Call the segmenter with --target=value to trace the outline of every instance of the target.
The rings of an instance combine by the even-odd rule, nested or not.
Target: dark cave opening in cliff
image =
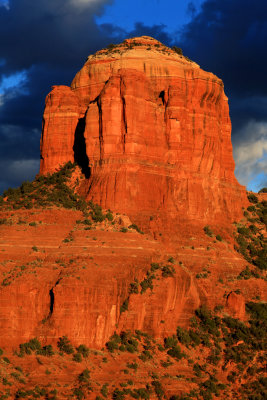
[[[75,132],[74,144],[73,146],[74,156],[74,160],[81,169],[83,174],[84,174],[85,178],[89,178],[91,174],[91,170],[89,166],[89,161],[88,157],[86,153],[86,147],[84,134],[85,128],[85,117],[79,119]]]
[[[160,92],[159,97],[162,101],[163,106],[165,103],[165,98],[164,100],[165,95],[165,91],[164,90]]]
[[[54,305],[54,295],[53,288],[49,291],[50,301],[50,315],[54,314],[53,313]]]

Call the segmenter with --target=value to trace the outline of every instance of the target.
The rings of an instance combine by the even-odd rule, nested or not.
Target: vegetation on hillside
[[[150,335],[139,330],[114,333],[106,344],[106,349],[98,351],[89,348],[83,344],[75,347],[66,336],[59,337],[56,348],[50,344],[42,345],[38,338],[34,338],[25,343],[20,344],[19,349],[10,357],[4,349],[0,349],[1,377],[3,388],[0,392],[0,398],[28,399],[37,398],[51,400],[61,398],[63,393],[65,398],[82,399],[93,394],[97,400],[110,399],[147,399],[154,398],[172,400],[186,400],[190,399],[209,400],[217,398],[231,398],[243,400],[262,400],[266,398],[267,381],[265,377],[267,310],[266,304],[249,302],[246,306],[249,321],[245,323],[224,314],[222,310],[212,311],[203,306],[197,309],[188,329],[178,327],[175,335],[165,337],[162,341],[153,339]],[[56,372],[49,386],[42,382],[31,386],[31,380],[27,372],[28,364],[38,361],[39,370],[45,370],[48,380],[51,373],[61,364],[73,371],[69,382],[63,386],[57,380]],[[121,370],[117,380],[111,385],[102,381],[102,373],[107,378],[110,364],[114,366],[115,359]],[[21,366],[23,359],[30,357],[28,361]],[[177,391],[176,387],[183,388]],[[182,374],[176,373],[182,370]]]
[[[257,267],[261,270],[267,270],[267,244],[265,236],[267,223],[267,201],[265,200],[259,201],[258,197],[252,193],[248,194],[248,198],[251,203],[244,212],[245,222],[237,224],[236,242],[237,244],[235,247],[237,251],[241,253],[246,260]]]
[[[183,52],[181,48],[176,46],[171,47],[171,48],[159,42],[155,43],[151,43],[145,44],[140,42],[137,37],[137,39],[130,42],[126,40],[122,43],[116,44],[110,43],[107,47],[100,50],[94,55],[94,57],[97,55],[102,54],[106,55],[118,53],[118,54],[122,54],[126,51],[131,50],[137,47],[146,46],[146,50],[151,51],[151,50],[155,50],[161,53],[165,54],[170,55],[175,53],[187,60],[187,61],[192,62],[188,57],[183,55]]]
[[[75,193],[69,184],[72,174],[75,168],[75,164],[68,162],[61,168],[52,174],[42,175],[37,176],[32,182],[27,181],[23,182],[19,188],[6,190],[0,198],[0,209],[15,210],[23,208],[26,209],[48,207],[54,206],[84,211],[87,207],[85,200]]]

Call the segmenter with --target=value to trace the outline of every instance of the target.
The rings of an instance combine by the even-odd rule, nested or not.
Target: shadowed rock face
[[[46,99],[41,147],[41,175],[51,172],[67,161],[76,161],[81,167],[86,178],[80,191],[87,197],[107,208],[128,214],[144,227],[150,225],[151,216],[166,226],[166,218],[170,222],[177,218],[204,222],[219,221],[232,221],[240,216],[242,205],[246,204],[245,191],[238,183],[234,175],[234,166],[231,141],[231,125],[227,98],[224,93],[222,81],[211,73],[203,71],[199,66],[148,36],[128,40],[110,50],[104,49],[89,57],[82,69],[78,72],[70,87],[56,85]]]

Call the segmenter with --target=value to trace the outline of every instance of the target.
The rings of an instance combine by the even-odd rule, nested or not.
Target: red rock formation
[[[245,298],[240,294],[234,292],[230,292],[227,297],[227,301],[226,303],[227,309],[234,318],[244,319],[245,315]]]
[[[200,69],[197,65],[151,38],[129,39],[111,50],[103,50],[90,57],[70,86],[55,87],[47,97],[41,143],[41,174],[49,173],[68,161],[77,161],[84,175],[81,179],[79,168],[75,169],[70,184],[91,199],[110,209],[128,214],[155,234],[141,234],[130,228],[131,220],[127,215],[114,214],[114,221],[89,222],[90,209],[85,213],[53,207],[29,209],[28,194],[26,190],[24,206],[15,195],[12,203],[8,195],[0,212],[0,348],[5,348],[1,361],[0,391],[15,399],[26,394],[16,390],[41,386],[58,390],[57,399],[82,397],[94,400],[106,385],[110,384],[109,397],[115,398],[117,388],[127,387],[146,388],[157,376],[163,384],[166,399],[195,389],[200,376],[195,377],[193,361],[204,365],[202,380],[216,375],[228,388],[221,398],[232,397],[228,387],[233,366],[230,361],[225,369],[224,356],[215,358],[214,346],[202,348],[181,346],[187,356],[170,361],[167,347],[164,352],[162,337],[174,335],[178,326],[188,327],[190,319],[201,304],[227,315],[246,320],[245,303],[257,298],[266,301],[266,287],[263,273],[242,280],[248,261],[234,251],[232,218],[238,219],[246,202],[244,190],[235,179],[230,136],[231,125],[222,83],[217,77]],[[142,353],[123,352],[123,346],[115,353],[90,351],[90,358],[80,359],[60,353],[50,357],[38,354],[22,357],[15,352],[20,344],[36,337],[44,344],[57,344],[59,337],[66,335],[75,346],[82,343],[93,348],[102,349],[112,333],[139,330],[153,336],[152,342],[147,335],[143,339],[147,353],[152,352],[154,356],[146,363]],[[39,207],[45,203],[36,201],[47,189],[43,186],[34,196],[33,206]],[[81,372],[90,367],[91,384],[81,381]],[[204,224],[211,225],[214,235],[206,235],[203,230]],[[128,362],[136,363],[138,369],[130,372]],[[81,392],[92,385],[86,395]],[[258,196],[263,201],[267,197],[263,194]],[[266,234],[261,223],[260,232]],[[255,360],[248,359],[252,367]],[[235,346],[243,345],[241,340]],[[53,380],[49,375],[53,370]]]
[[[89,57],[82,69],[78,72],[70,87],[56,86],[47,97],[41,145],[41,174],[53,171],[68,160],[76,160],[83,168],[88,178],[81,189],[86,196],[104,207],[129,214],[144,226],[149,224],[150,217],[161,213],[161,219],[176,218],[214,222],[237,219],[240,215],[242,205],[246,204],[245,191],[238,183],[234,175],[234,163],[232,155],[231,128],[227,98],[224,93],[222,81],[211,73],[203,71],[198,65],[149,37],[142,37],[127,40],[111,50],[104,49]]]
[[[246,281],[236,279],[247,263],[238,253],[233,253],[232,247],[225,242],[217,242],[203,233],[191,238],[178,239],[176,251],[169,253],[163,243],[153,239],[148,235],[139,234],[134,231],[125,233],[120,232],[120,221],[127,218],[117,216],[115,225],[102,223],[89,230],[84,229],[85,225],[75,222],[83,217],[80,211],[53,209],[42,210],[35,209],[0,212],[0,217],[10,220],[11,225],[0,224],[0,321],[0,347],[15,347],[35,336],[39,337],[46,343],[56,343],[60,336],[67,335],[75,344],[84,343],[92,347],[101,348],[115,331],[138,329],[149,333],[158,338],[171,335],[176,331],[177,325],[186,326],[197,308],[202,304],[206,304],[211,310],[217,305],[225,305],[224,295],[226,288],[229,294],[226,311],[235,317],[245,318],[244,298],[248,301],[257,296],[266,300],[266,292],[263,280],[254,278]],[[156,272],[153,281],[153,290],[147,289],[145,293],[129,293],[130,284],[136,279],[140,282],[146,278],[151,261],[166,263],[171,253],[176,261],[173,265],[175,272],[171,277],[163,277],[160,271]],[[119,309],[129,296],[128,312],[121,313]],[[209,271],[208,277],[201,279],[195,278],[204,271]],[[242,295],[237,295],[234,291],[241,291]],[[65,241],[71,235],[72,241]]]
[[[46,97],[46,105],[43,117],[43,127],[41,141],[41,154],[40,171],[45,173],[55,170],[56,166],[62,165],[69,161],[74,162],[74,155],[73,151],[74,139],[74,134],[77,126],[81,111],[78,98],[68,86],[52,86],[52,92]]]

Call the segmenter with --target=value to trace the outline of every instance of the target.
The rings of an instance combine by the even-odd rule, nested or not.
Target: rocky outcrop
[[[241,294],[233,292],[230,292],[227,297],[226,305],[229,312],[235,318],[244,319],[245,317],[245,298]]]
[[[57,208],[44,210],[40,209],[8,211],[0,213],[0,217],[10,220],[10,225],[0,224],[0,313],[0,348],[17,348],[19,344],[25,342],[34,337],[38,337],[45,344],[56,344],[59,337],[66,335],[76,345],[83,343],[94,348],[102,348],[114,331],[140,330],[159,338],[173,335],[178,325],[186,327],[198,306],[205,304],[211,311],[216,305],[225,306],[225,312],[237,318],[245,319],[245,303],[258,296],[264,301],[267,297],[263,279],[254,278],[244,281],[236,279],[239,273],[245,269],[246,261],[224,242],[213,243],[213,239],[200,232],[196,238],[178,238],[176,250],[170,253],[162,242],[154,239],[149,235],[142,235],[131,229],[125,233],[121,232],[124,217],[117,216],[114,224],[102,222],[87,230],[87,225],[81,224],[82,212]],[[151,261],[172,267],[173,273],[166,276],[159,270],[151,272]],[[152,285],[142,292],[140,283],[152,275]],[[133,282],[139,282],[137,291],[129,291]],[[127,299],[127,305],[123,313],[122,307]],[[167,261],[173,255],[173,264]]]
[[[0,257],[0,273],[3,277],[0,287],[0,347],[15,347],[35,336],[46,342],[55,344],[60,336],[66,335],[76,344],[83,343],[98,348],[103,347],[115,330],[133,330],[138,329],[148,332],[158,338],[174,332],[178,323],[182,324],[187,323],[194,311],[200,304],[198,290],[190,273],[181,269],[178,265],[174,268],[173,276],[164,278],[160,273],[153,280],[153,292],[150,288],[141,294],[140,287],[137,294],[129,294],[130,285],[136,280],[140,282],[146,278],[151,261],[162,259],[166,261],[162,244],[148,236],[140,234],[134,231],[125,233],[120,232],[120,224],[110,225],[110,229],[101,223],[96,229],[85,230],[83,225],[75,222],[81,218],[81,213],[75,210],[54,210],[36,211],[34,216],[28,211],[20,212],[19,218],[24,220],[27,225],[19,225],[10,212],[6,216],[13,219],[12,225],[6,227],[1,224]],[[129,302],[128,312],[122,312],[121,307],[127,298]],[[28,224],[33,220],[38,222],[32,226]],[[72,241],[65,240],[71,236]]]
[[[73,80],[70,88],[61,86],[53,88],[46,101],[41,147],[41,175],[53,171],[68,160],[75,160],[82,168],[86,178],[81,190],[87,198],[115,211],[126,212],[144,226],[149,226],[151,218],[161,214],[161,219],[172,218],[216,221],[233,220],[239,218],[242,205],[246,204],[244,188],[239,185],[234,175],[234,166],[231,141],[231,125],[227,100],[222,81],[211,73],[205,72],[196,64],[150,37],[132,38],[110,49],[104,49],[91,56]]]

